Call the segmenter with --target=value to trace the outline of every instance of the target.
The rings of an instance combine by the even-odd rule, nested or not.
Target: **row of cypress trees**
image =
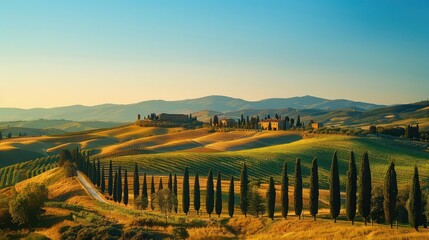
[[[354,153],[351,152],[347,171],[345,208],[347,217],[353,225],[357,210],[366,224],[370,216],[372,189],[371,174],[368,153],[364,152],[360,167],[359,178],[358,175]],[[395,166],[392,161],[386,173],[383,190],[384,201],[383,205],[386,221],[392,226],[396,216],[396,204],[398,192]],[[213,174],[211,168],[207,175],[206,196],[206,211],[210,217],[214,210],[219,217],[222,212],[222,198],[221,171],[217,172],[216,187],[214,183]],[[112,162],[110,160],[107,192],[116,202],[128,204],[128,188],[127,169],[124,173],[124,182],[122,186],[122,175],[121,166],[113,173]],[[329,182],[330,198],[330,213],[335,223],[340,213],[341,207],[340,184],[337,152],[335,152],[331,162]],[[409,198],[409,224],[417,229],[419,225],[423,224],[422,219],[421,193],[417,165],[414,170],[413,180]],[[88,158],[82,158],[77,166],[85,173],[92,182],[100,188],[101,192],[105,193],[105,176],[104,166],[100,167],[100,160],[90,162]],[[311,163],[309,180],[310,184],[309,209],[311,215],[315,221],[318,213],[319,195],[318,161],[315,157]],[[301,161],[298,157],[295,164],[294,181],[294,206],[295,214],[300,218],[302,214],[303,206]],[[244,162],[241,169],[240,182],[240,208],[245,217],[248,213],[249,199],[249,181],[247,167]],[[282,168],[280,205],[281,204],[282,217],[287,218],[289,205],[288,187],[287,162],[285,161]],[[189,170],[186,166],[183,177],[182,196],[182,211],[187,215],[190,210],[190,189]],[[270,176],[266,199],[268,216],[274,219],[276,193],[274,179]],[[198,172],[194,179],[193,209],[199,214],[201,209],[201,192]],[[228,193],[228,215],[233,218],[235,201],[234,179],[231,175]],[[138,166],[135,162],[133,187],[135,200],[140,196],[140,183]],[[177,197],[177,175],[169,173],[168,188]],[[144,199],[148,199],[146,173],[144,172],[141,195]],[[154,176],[152,176],[150,190],[151,196],[155,195],[155,185]],[[160,178],[158,190],[163,189],[162,177]],[[177,213],[179,207],[175,206],[173,210]],[[154,205],[151,200],[151,208],[155,209]],[[147,204],[142,207],[147,208]]]

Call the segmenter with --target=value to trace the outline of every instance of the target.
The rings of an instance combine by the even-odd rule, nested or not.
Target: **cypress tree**
[[[96,176],[97,170],[95,160],[93,160],[92,167],[91,176],[91,180],[94,185],[98,184],[97,183],[96,180]]]
[[[134,170],[133,188],[134,195],[134,199],[137,199],[139,195],[140,186],[139,179],[139,174],[138,167],[137,163],[135,163]]]
[[[154,197],[155,199],[155,184],[154,177],[152,174],[151,185],[151,209],[154,210],[155,208]]]
[[[173,179],[171,171],[169,174],[168,185],[168,189],[172,194],[173,192]]]
[[[144,206],[143,204],[143,209],[146,209],[147,208],[147,204],[149,200],[148,196],[147,185],[146,173],[144,173],[143,179],[142,194],[143,198],[144,198],[148,201],[146,201]]]
[[[248,204],[248,178],[247,167],[245,163],[243,163],[243,166],[241,171],[240,186],[240,207],[244,215],[247,216]]]
[[[190,197],[189,178],[189,174],[188,167],[185,167],[184,177],[183,180],[182,199],[182,204],[183,212],[187,215],[189,211],[190,205]]]
[[[396,216],[395,215],[396,201],[398,193],[397,182],[397,177],[394,164],[393,161],[392,161],[386,173],[386,174],[383,191],[384,199],[383,205],[385,216],[386,222],[390,224],[391,228],[393,228],[393,220],[394,220]]]
[[[113,177],[112,166],[112,162],[110,159],[109,167],[109,171],[108,186],[108,192],[111,197],[113,193],[112,185],[113,183]]]
[[[270,177],[268,190],[267,191],[267,207],[268,217],[272,219],[273,221],[275,209],[275,201],[276,195],[275,186],[274,182],[273,177]]]
[[[120,165],[118,171],[118,175],[117,192],[117,199],[120,204],[122,200],[122,178],[121,167]]]
[[[302,211],[303,204],[302,191],[302,182],[301,165],[299,157],[296,161],[295,168],[295,176],[294,195],[294,202],[295,214],[300,217],[298,218],[300,219]]]
[[[232,218],[234,213],[235,197],[234,181],[234,177],[232,176],[231,175],[229,187],[228,202],[228,213],[231,218]]]
[[[222,200],[221,179],[221,174],[219,170],[217,175],[216,190],[216,199],[215,206],[216,214],[217,214],[219,218],[222,211]]]
[[[100,187],[101,183],[101,172],[100,161],[98,158],[97,165],[97,174],[96,178],[97,186]]]
[[[371,208],[371,194],[372,190],[371,181],[371,175],[369,161],[368,153],[366,152],[365,152],[362,159],[360,172],[358,182],[359,180],[358,186],[359,184],[358,192],[359,190],[358,199],[358,207],[359,213],[364,220],[366,226],[367,224],[367,220],[369,216]]]
[[[318,167],[317,158],[314,158],[312,162],[312,163],[310,171],[310,202],[309,206],[310,210],[310,213],[313,217],[314,221],[316,221],[316,216],[318,213],[319,192]]]
[[[101,191],[104,195],[105,189],[105,168],[103,164],[101,175]]]
[[[177,198],[178,196],[178,192],[177,179],[177,175],[175,174],[174,173],[173,189],[173,193]],[[177,201],[174,207],[175,214],[176,213],[178,212],[178,210]]]
[[[410,226],[414,228],[418,231],[418,228],[421,223],[422,214],[421,191],[420,187],[418,170],[417,165],[415,165],[414,172],[412,180],[411,188],[409,194],[408,214]]]
[[[282,215],[286,220],[288,213],[289,200],[288,195],[288,182],[287,167],[287,163],[285,159],[282,170],[281,187],[281,201]]]
[[[357,181],[357,172],[354,154],[352,150],[349,163],[347,175],[346,190],[346,213],[348,220],[352,221],[352,225],[354,224],[354,220],[356,213],[356,203]]]
[[[125,170],[124,177],[124,204],[127,205],[128,203],[128,185],[127,174],[127,170]]]
[[[209,215],[209,219],[210,218],[214,208],[214,188],[212,171],[210,168],[207,179],[206,199],[206,211]]]
[[[194,208],[197,212],[197,215],[199,215],[200,207],[201,207],[200,198],[200,191],[199,176],[197,171],[195,178],[194,187]]]
[[[163,186],[162,177],[160,177],[158,189],[158,191],[163,190]]]
[[[335,152],[332,159],[330,177],[330,210],[331,216],[334,220],[335,224],[336,223],[336,219],[338,216],[340,212],[341,205],[340,190],[339,176],[338,167],[338,163],[337,152]]]
[[[113,198],[116,203],[118,199],[117,198],[117,193],[118,193],[117,189],[117,185],[118,181],[117,182],[118,176],[118,171],[115,171],[114,183],[112,184],[114,184],[113,189]]]

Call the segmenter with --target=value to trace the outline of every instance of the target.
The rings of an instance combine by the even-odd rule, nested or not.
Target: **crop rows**
[[[53,155],[55,156],[50,156],[24,162],[19,163],[5,167],[0,169],[0,186],[1,188],[13,185],[21,181],[38,175],[57,166],[57,162],[59,157],[58,155]]]

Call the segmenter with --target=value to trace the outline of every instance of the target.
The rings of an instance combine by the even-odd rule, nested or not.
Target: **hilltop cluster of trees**
[[[353,223],[357,213],[361,216],[366,225],[369,220],[376,221],[382,219],[392,226],[395,220],[400,218],[401,198],[398,191],[396,172],[394,162],[390,164],[385,177],[385,181],[382,187],[373,188],[369,158],[368,153],[364,153],[360,165],[360,171],[357,171],[356,160],[352,151],[348,165],[346,184],[345,209],[347,219]],[[160,177],[157,189],[153,175],[151,178],[149,190],[146,173],[143,173],[143,181],[140,185],[140,176],[138,166],[135,162],[134,171],[134,205],[139,209],[159,209],[166,217],[173,212],[177,213],[179,208],[177,198],[177,175],[170,173],[168,179],[166,190]],[[249,181],[247,166],[243,163],[240,178],[240,210],[245,215],[261,216],[266,213],[272,220],[275,214],[276,192],[274,178],[270,177],[268,181],[269,185],[265,196],[259,194],[259,182]],[[128,204],[128,173],[126,169],[122,172],[120,165],[115,172],[110,160],[107,181],[107,189],[105,183],[104,166],[100,167],[99,161],[82,158],[78,166],[104,194],[105,190],[112,197],[115,202]],[[207,177],[205,200],[205,212],[210,216],[214,214],[220,216],[226,207],[229,216],[234,217],[235,195],[235,176],[229,176],[228,201],[228,206],[224,206],[222,202],[222,175],[219,170],[215,176],[210,168]],[[406,209],[410,225],[416,229],[421,226],[426,224],[426,220],[419,181],[418,170],[416,165],[414,172],[410,189]],[[329,200],[331,216],[335,223],[340,214],[341,204],[339,170],[337,152],[333,156],[330,169],[329,186],[330,195]],[[319,207],[319,190],[318,161],[315,157],[311,163],[309,179],[310,183],[309,211],[315,221]],[[295,162],[293,199],[295,215],[301,218],[303,210],[303,190],[301,162],[298,158]],[[287,162],[285,161],[282,169],[280,199],[282,217],[287,218],[289,211],[289,202],[288,189],[289,183]],[[181,211],[187,215],[190,210],[190,180],[189,171],[186,166],[183,178]],[[198,172],[194,176],[193,207],[197,214],[201,214],[201,187]]]
[[[296,123],[294,118],[290,118],[287,116],[283,119],[281,115],[276,114],[272,118],[270,114],[266,115],[262,120],[260,119],[259,115],[249,117],[249,116],[244,117],[243,113],[241,116],[236,122],[234,119],[234,126],[225,126],[222,122],[217,115],[214,115],[212,119],[211,117],[210,120],[209,125],[212,126],[222,128],[231,128],[231,127],[239,129],[260,129],[259,123],[263,120],[272,119],[278,119],[283,120],[284,124],[283,129],[298,128],[305,127],[304,122],[301,122],[299,113],[296,120]]]

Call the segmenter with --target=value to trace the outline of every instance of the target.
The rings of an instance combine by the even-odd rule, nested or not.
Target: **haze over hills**
[[[38,119],[66,119],[76,121],[88,121],[92,120],[105,121],[130,122],[134,120],[137,113],[145,114],[166,112],[171,113],[193,113],[206,110],[224,113],[249,109],[283,109],[287,108],[296,109],[315,109],[324,110],[351,109],[361,111],[371,110],[383,107],[382,105],[346,100],[342,99],[336,100],[331,100],[310,96],[286,98],[274,98],[257,101],[251,101],[223,96],[208,96],[200,98],[175,101],[153,100],[130,104],[107,104],[92,106],[85,106],[79,105],[51,108],[36,108],[30,109],[8,108],[0,108],[1,121],[33,120]]]

